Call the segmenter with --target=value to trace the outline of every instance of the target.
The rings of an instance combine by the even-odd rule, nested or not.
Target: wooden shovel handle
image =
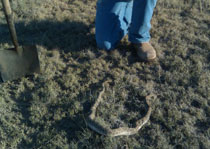
[[[22,52],[20,47],[19,49],[19,46],[16,32],[15,27],[13,20],[12,10],[11,9],[9,0],[1,0],[2,2],[3,7],[5,15],[9,29],[13,44],[14,44],[15,48],[19,55],[20,54],[21,56]]]

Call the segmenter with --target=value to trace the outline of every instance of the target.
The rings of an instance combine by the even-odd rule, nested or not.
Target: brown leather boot
[[[143,43],[133,44],[134,47],[136,51],[139,58],[144,61],[151,61],[155,59],[156,57],[156,52],[155,50],[149,42],[145,42]]]

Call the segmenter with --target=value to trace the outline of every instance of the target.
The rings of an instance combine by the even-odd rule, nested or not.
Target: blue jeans
[[[150,22],[153,14],[153,10],[156,5],[157,0],[98,0],[97,4],[96,21],[96,40],[98,47],[104,49],[108,50],[113,49],[127,33],[129,37],[129,41],[133,43],[137,43],[148,42],[150,39],[150,33],[149,33],[151,26]]]

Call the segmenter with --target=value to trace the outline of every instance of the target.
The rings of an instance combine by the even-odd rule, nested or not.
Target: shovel
[[[40,71],[40,67],[39,62],[37,49],[35,45],[23,46],[19,46],[18,42],[15,28],[13,20],[12,11],[10,5],[9,0],[1,0],[7,22],[14,47],[14,48],[0,50],[0,74],[3,81],[13,80],[24,76],[33,74],[34,72],[39,73]]]

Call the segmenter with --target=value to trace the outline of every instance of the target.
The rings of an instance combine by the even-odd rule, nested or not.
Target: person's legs
[[[132,14],[133,0],[98,0],[97,4],[96,21],[96,40],[98,47],[104,49],[109,50],[115,48],[116,44],[127,34],[129,25],[130,25],[131,19]]]
[[[150,22],[151,22],[152,17],[154,8],[155,8],[157,0],[134,0],[133,7],[131,25],[129,31],[129,40],[132,44],[133,42],[134,47],[137,51],[137,53],[140,58],[141,59],[146,61],[151,60],[153,60],[156,56],[156,52],[149,42],[150,38],[150,33],[149,33],[151,26]]]
[[[154,8],[156,5],[157,0],[134,0],[133,7],[131,24],[129,32],[129,40],[133,43],[137,43],[148,42],[150,39],[150,33],[149,33],[151,26],[150,22],[152,18]]]

